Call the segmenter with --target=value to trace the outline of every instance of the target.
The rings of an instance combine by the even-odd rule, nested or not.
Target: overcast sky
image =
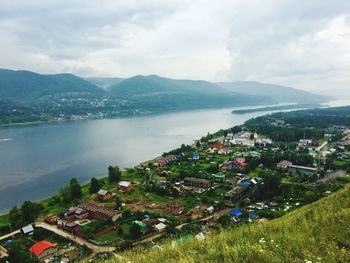
[[[350,0],[344,0],[210,0],[206,1],[148,0],[101,1],[75,0],[21,0],[0,0],[0,68],[23,69],[44,73],[70,72],[82,76],[108,76],[127,77],[138,74],[155,74],[175,78],[203,79],[213,81],[227,81],[252,80],[287,85],[309,90],[330,89],[350,89]]]

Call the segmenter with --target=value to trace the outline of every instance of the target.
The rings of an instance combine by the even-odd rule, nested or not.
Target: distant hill
[[[97,86],[106,90],[107,89],[111,86],[119,83],[125,79],[123,78],[119,78],[115,77],[111,78],[95,77],[89,77],[84,79],[86,80]]]
[[[28,71],[16,71],[4,69],[0,69],[0,99],[23,102],[31,102],[44,97],[71,97],[94,98],[100,98],[108,95],[104,90],[89,82],[71,74],[63,74],[43,75]]]
[[[246,81],[244,82],[222,82],[217,84],[224,88],[228,91],[234,92],[238,92],[244,94],[260,96],[268,96],[281,103],[295,102],[296,103],[319,103],[329,101],[329,97],[319,95],[293,88],[279,85],[269,84],[251,81]]]
[[[350,222],[350,188],[348,184],[345,188],[333,194],[314,203],[293,211],[282,217],[270,221],[266,223],[246,225],[223,230],[219,233],[213,232],[206,236],[206,240],[200,241],[193,239],[184,241],[173,248],[169,243],[162,248],[144,249],[139,248],[120,254],[119,259],[113,258],[109,260],[101,261],[106,263],[119,262],[145,262],[149,263],[158,262],[259,262],[263,263],[278,262],[350,262],[350,244],[348,222]]]
[[[207,81],[197,80],[177,80],[153,75],[145,76],[139,75],[124,80],[121,82],[109,87],[108,91],[113,97],[127,99],[149,108],[153,109],[161,106],[167,108],[177,108],[181,109],[188,108],[203,108],[222,107],[246,105],[251,105],[275,103],[276,101],[268,97],[243,94],[228,91],[218,85]]]
[[[178,80],[152,75],[145,76],[139,75],[128,78],[100,78],[96,77],[84,79],[72,74],[40,74],[28,71],[0,69],[0,99],[4,102],[0,110],[0,123],[26,122],[27,119],[42,121],[56,119],[61,119],[97,117],[107,117],[130,116],[185,110],[246,106],[269,105],[284,102],[296,102],[300,104],[306,103],[310,104],[325,101],[325,97],[294,89],[275,85],[252,82],[230,83],[222,83],[218,84],[201,80]]]

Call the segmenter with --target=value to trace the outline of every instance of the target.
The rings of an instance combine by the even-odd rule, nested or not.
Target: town
[[[116,166],[108,166],[108,177],[99,179],[93,178],[89,184],[82,186],[73,178],[67,186],[62,188],[58,195],[38,203],[27,201],[20,207],[13,208],[7,216],[1,217],[0,222],[9,222],[0,225],[0,262],[72,262],[87,258],[97,259],[101,257],[118,257],[118,253],[137,246],[142,246],[146,249],[159,249],[165,240],[170,240],[172,247],[188,239],[195,239],[199,242],[212,232],[229,227],[237,227],[243,224],[261,224],[331,194],[350,182],[348,175],[350,164],[350,129],[345,125],[336,125],[330,122],[326,127],[316,127],[301,123],[302,115],[296,117],[291,113],[285,116],[277,114],[250,120],[243,125],[202,137],[191,145],[184,145],[163,155],[122,171]],[[316,121],[323,118],[316,115]]]

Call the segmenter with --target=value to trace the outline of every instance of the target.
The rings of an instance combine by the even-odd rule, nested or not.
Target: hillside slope
[[[198,262],[264,262],[268,263],[275,262],[350,262],[350,225],[350,187],[348,184],[345,188],[330,196],[292,212],[282,217],[263,224],[247,225],[207,236],[206,240],[200,242],[193,240],[185,242],[175,248],[168,246],[161,250],[153,249],[147,252],[138,249],[122,254],[126,262]],[[119,262],[116,258],[108,261],[108,263]],[[263,237],[266,242],[260,241]]]
[[[244,94],[262,96],[270,96],[275,100],[281,103],[282,102],[286,103],[290,102],[301,103],[317,103],[329,101],[328,97],[315,94],[301,90],[289,87],[279,85],[269,84],[251,81],[243,81],[241,82],[222,82],[217,84],[231,92],[238,92]]]
[[[102,89],[83,79],[71,74],[60,74],[44,75],[28,71],[16,71],[4,69],[0,69],[0,97],[4,100],[9,100],[17,102],[31,102],[41,98],[50,96],[53,97],[71,97],[94,98],[100,98],[108,95],[103,89]]]
[[[120,78],[116,77],[112,78],[94,77],[88,77],[84,79],[86,80],[97,86],[102,88],[106,90],[110,87],[110,86],[115,85],[123,81],[124,79],[125,78]]]
[[[108,91],[112,96],[133,101],[138,105],[147,109],[153,110],[162,107],[170,109],[205,108],[250,105],[256,105],[277,103],[274,100],[268,97],[243,94],[228,91],[221,87],[210,82],[199,80],[178,80],[166,78],[155,75],[144,76],[139,75],[127,79],[108,88]]]

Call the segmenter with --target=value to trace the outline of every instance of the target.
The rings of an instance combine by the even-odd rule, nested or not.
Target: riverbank
[[[245,109],[235,110],[232,111],[233,114],[243,114],[256,112],[267,111],[285,110],[302,109],[306,109],[319,108],[323,106],[320,104],[294,104],[292,105],[288,105],[274,106],[270,106],[258,108]]]

